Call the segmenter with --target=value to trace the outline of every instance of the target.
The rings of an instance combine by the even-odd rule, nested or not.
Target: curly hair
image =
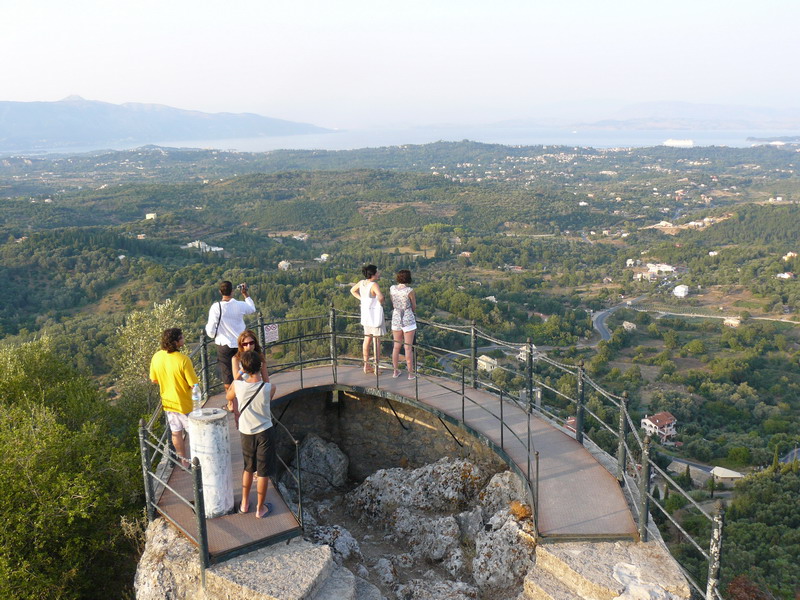
[[[398,284],[408,284],[412,283],[412,279],[410,270],[406,269],[401,269],[396,274],[396,280]]]
[[[168,328],[162,332],[160,345],[162,349],[170,353],[177,351],[179,348],[179,342],[183,335],[181,328]]]

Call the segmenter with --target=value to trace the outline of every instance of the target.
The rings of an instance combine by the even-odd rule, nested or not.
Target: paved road
[[[669,457],[674,461],[683,464],[687,464],[692,467],[701,470],[705,472],[710,473],[714,467],[707,465],[688,460],[675,457]]]
[[[639,296],[639,297],[626,301],[604,310],[596,312],[592,316],[592,322],[594,327],[600,335],[602,340],[609,340],[611,337],[611,333],[605,323],[609,316],[621,308],[625,307],[632,306],[643,300],[647,296]]]

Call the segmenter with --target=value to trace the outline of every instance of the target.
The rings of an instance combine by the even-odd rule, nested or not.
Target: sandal
[[[266,512],[259,516],[259,509],[257,508],[255,517],[260,519],[264,518],[271,514],[273,511],[273,506],[270,502],[265,502],[263,506],[265,509],[266,507]]]
[[[400,377],[401,373],[399,370],[394,370],[393,374],[392,375],[393,378],[397,378]]]

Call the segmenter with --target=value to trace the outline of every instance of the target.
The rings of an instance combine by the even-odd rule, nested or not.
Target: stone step
[[[533,568],[529,572],[525,577],[523,590],[516,599],[519,600],[576,600],[583,597],[577,596],[576,592],[558,580],[553,574],[546,570]]]
[[[650,598],[690,599],[691,595],[689,585],[674,559],[665,548],[656,542],[597,542],[586,543],[540,544],[536,551],[536,565],[532,572],[535,579],[537,573],[547,572],[573,592],[573,597],[597,600],[613,600],[633,590],[638,594]]]
[[[322,584],[318,590],[312,597],[313,600],[356,600],[356,577],[350,570],[344,567],[337,567],[333,572]]]

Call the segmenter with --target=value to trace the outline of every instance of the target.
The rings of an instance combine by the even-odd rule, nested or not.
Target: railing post
[[[718,589],[720,581],[721,554],[722,546],[722,539],[724,524],[724,516],[725,512],[722,503],[718,501],[716,507],[716,513],[713,520],[709,551],[710,558],[707,583],[706,596],[706,600],[716,600],[719,593]]]
[[[626,450],[625,444],[627,433],[627,414],[628,396],[627,392],[623,392],[620,402],[619,413],[619,418],[617,458],[617,478],[620,485],[624,486],[625,482]]]
[[[303,371],[304,365],[303,367],[302,346],[302,336],[298,340],[298,360],[300,368],[300,379],[301,389],[305,388],[304,387],[303,378]]]
[[[146,510],[148,521],[151,522],[156,518],[156,512],[153,505],[155,500],[152,482],[150,477],[151,461],[151,456],[148,446],[145,441],[146,440],[147,432],[144,419],[140,419],[139,428],[139,438],[145,491],[146,505]]]
[[[527,477],[528,483],[530,486],[531,476],[531,431],[530,427],[531,423],[531,414],[532,410],[529,402],[526,408],[527,418]]]
[[[533,401],[533,346],[531,338],[527,338],[526,348],[527,350],[526,362],[527,384],[527,395],[528,405],[530,406]]]
[[[503,395],[503,391],[501,388],[499,397],[500,407],[500,430],[501,446],[501,450],[504,450],[504,414]]]
[[[477,333],[475,320],[472,320],[471,327],[470,349],[471,365],[472,387],[477,390]]]
[[[332,302],[331,304],[329,314],[330,344],[330,352],[334,385],[337,383],[338,367],[337,347],[336,326],[336,310]]]
[[[265,347],[265,341],[264,320],[262,312],[259,309],[257,319],[257,335],[260,346],[263,350]]]
[[[204,331],[201,331],[201,337],[200,341],[201,347],[201,372],[203,404],[208,400],[210,382],[209,381],[209,371],[208,348],[208,342]]]
[[[641,462],[642,466],[640,474],[639,487],[639,529],[640,541],[644,542],[648,541],[649,500],[650,468],[650,437],[648,434],[643,441],[642,455]]]
[[[201,578],[202,587],[205,588],[206,582],[205,570],[209,565],[208,538],[205,513],[201,466],[198,458],[194,457],[192,463],[192,469],[195,504],[195,511],[197,523]]]
[[[299,447],[300,441],[295,439],[294,441],[295,445],[297,471],[298,493],[298,515],[300,522],[301,529],[304,529],[303,509],[302,498],[302,486],[301,463]]]
[[[576,418],[576,441],[581,444],[583,444],[584,432],[584,404],[585,400],[584,396],[585,392],[584,377],[584,364],[581,360],[578,366],[577,397]]]
[[[462,424],[466,423],[465,422],[465,368],[462,364],[461,375],[461,410]]]
[[[535,488],[534,500],[535,504],[534,509],[534,532],[537,539],[539,535],[539,529],[538,525],[539,519],[539,504],[540,506],[539,497],[539,452],[535,451]]]

